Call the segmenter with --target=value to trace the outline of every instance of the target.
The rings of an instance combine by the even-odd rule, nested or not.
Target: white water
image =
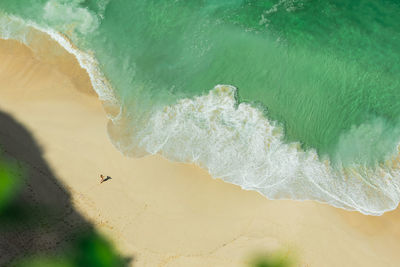
[[[231,86],[218,85],[207,95],[189,99],[182,99],[176,104],[154,114],[151,118],[147,127],[139,132],[140,146],[152,154],[159,153],[172,160],[182,162],[193,162],[207,169],[212,176],[240,186],[244,189],[257,191],[271,199],[315,200],[349,210],[356,210],[365,214],[379,215],[398,206],[400,193],[400,169],[390,161],[374,170],[360,165],[356,165],[334,169],[328,160],[321,161],[315,151],[302,151],[297,143],[287,144],[283,142],[283,132],[276,124],[266,119],[260,111],[244,103],[237,105],[235,98],[235,88]],[[399,150],[394,156],[398,157]]]

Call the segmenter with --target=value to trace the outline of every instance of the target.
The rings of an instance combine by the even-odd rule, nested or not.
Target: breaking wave
[[[182,99],[177,104],[166,107],[152,116],[147,127],[139,132],[140,146],[152,154],[159,153],[172,160],[182,162],[193,162],[208,170],[211,175],[242,187],[247,190],[254,190],[271,199],[315,200],[349,210],[356,210],[364,214],[377,215],[396,208],[399,202],[400,191],[399,146],[392,158],[379,166],[372,168],[359,164],[348,166],[332,166],[328,159],[321,160],[314,150],[303,151],[298,143],[285,143],[282,128],[265,118],[262,112],[246,103],[238,103],[235,98],[236,89],[228,85],[218,85],[206,95],[189,99]]]

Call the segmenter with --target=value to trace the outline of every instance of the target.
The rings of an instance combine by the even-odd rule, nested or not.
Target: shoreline
[[[89,77],[73,56],[64,51],[55,58],[45,59],[38,57],[27,47],[16,41],[0,40],[0,109],[10,114],[29,129],[43,149],[46,160],[70,194],[77,209],[103,233],[113,241],[123,254],[134,257],[133,266],[244,266],[253,253],[283,251],[293,257],[300,266],[394,266],[400,259],[397,252],[400,248],[400,209],[387,213],[377,218],[343,210],[311,201],[269,200],[254,191],[245,191],[236,186],[211,177],[205,170],[191,164],[171,162],[159,156],[150,156],[138,159],[127,158],[114,148],[108,138],[106,130],[107,118],[100,102],[91,90]],[[101,174],[110,175],[113,179],[100,185],[97,177]]]
[[[360,165],[342,169],[341,172],[334,172],[329,160],[322,161],[315,150],[303,151],[297,143],[284,143],[280,137],[274,138],[274,129],[270,133],[269,128],[274,128],[276,122],[271,121],[259,114],[259,110],[255,109],[245,103],[240,103],[239,106],[247,108],[252,115],[241,123],[246,121],[256,114],[259,119],[258,124],[267,125],[265,129],[257,132],[256,137],[267,133],[267,139],[272,141],[266,145],[277,145],[289,153],[282,158],[294,157],[294,162],[301,162],[289,167],[299,170],[286,173],[284,181],[277,179],[263,187],[251,187],[252,182],[257,184],[259,181],[251,181],[249,186],[242,182],[246,179],[241,173],[242,169],[232,171],[227,175],[219,171],[213,164],[207,161],[207,156],[200,160],[199,166],[203,166],[215,179],[219,177],[226,182],[238,185],[246,190],[250,189],[256,191],[268,199],[295,200],[309,200],[317,202],[350,211],[354,210],[367,215],[379,216],[386,212],[394,210],[398,207],[398,189],[398,180],[391,173],[397,169],[400,154],[395,154],[383,164],[373,169]],[[64,74],[70,77],[73,83],[82,79],[76,76],[77,71],[72,72],[64,66],[63,58],[68,58],[68,66],[72,66],[74,61],[78,62],[80,67],[86,71],[87,81],[76,88],[88,93],[93,93],[93,89],[102,103],[109,119],[108,128],[110,139],[119,140],[114,144],[123,143],[118,149],[126,155],[134,156],[137,150],[123,148],[130,147],[130,133],[124,131],[125,127],[118,126],[125,116],[114,92],[110,84],[99,68],[99,64],[94,56],[89,52],[82,51],[66,36],[51,29],[44,28],[32,22],[23,20],[13,16],[4,16],[3,18],[24,28],[26,32],[22,38],[18,32],[19,39],[24,39],[29,45],[40,60],[54,65]],[[190,138],[191,132],[185,136],[180,136],[176,133],[170,136],[157,135],[167,131],[171,123],[173,127],[174,121],[169,119],[174,118],[182,108],[179,103],[167,106],[163,110],[174,110],[171,114],[164,112],[157,112],[150,117],[148,124],[156,127],[146,130],[154,135],[145,135],[148,142],[141,143],[140,154],[163,155],[167,158],[173,158],[177,161],[191,164],[190,154],[182,157],[184,150],[178,149],[179,153],[167,153],[168,145],[180,143],[176,141],[157,143],[159,139],[171,140],[175,139],[180,140]],[[244,151],[251,157],[265,157],[264,162],[271,162],[263,171],[269,174],[275,165],[279,165],[281,156],[278,152],[272,155],[266,149],[255,152]],[[190,98],[181,99],[187,105],[195,104],[192,109],[205,103],[194,103],[200,99],[206,99],[211,93],[219,87],[224,87],[237,90],[233,85],[217,85],[206,95]],[[225,170],[231,170],[238,164],[230,164],[235,160],[234,156],[229,162],[223,162],[224,156],[219,158],[219,164],[223,164]],[[371,177],[378,177],[373,184],[368,183],[368,177],[359,180],[357,176],[365,172],[372,172]],[[245,168],[250,177],[258,177],[256,173],[252,173],[252,165]],[[221,101],[216,97],[212,106],[224,105],[225,99]],[[235,107],[235,91],[232,96],[229,92],[225,97],[231,97],[232,107]],[[361,195],[356,194],[340,193],[350,188],[354,192],[361,191]],[[218,134],[204,135],[207,141],[216,136]],[[312,161],[313,171],[308,173],[307,167]],[[214,156],[214,150],[210,150],[204,154]],[[219,131],[227,130],[217,123]],[[181,128],[176,132],[181,133],[185,132],[185,128]],[[124,136],[128,136],[127,146],[124,143]],[[244,141],[245,145],[251,144],[251,139]],[[301,178],[303,172],[307,172],[306,178]],[[220,139],[215,143],[223,143],[225,139]],[[237,110],[231,109],[229,113],[234,114]],[[348,172],[357,172],[353,175],[347,175]],[[230,149],[239,149],[233,145]],[[242,162],[235,162],[245,167]],[[272,172],[271,177],[276,176]]]

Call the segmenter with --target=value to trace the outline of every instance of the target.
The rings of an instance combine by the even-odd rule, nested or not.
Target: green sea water
[[[400,19],[400,2],[364,0],[351,1],[253,0],[162,0],[97,0],[1,0],[0,7],[4,14],[12,15],[64,34],[83,51],[89,51],[96,58],[105,77],[109,80],[122,111],[120,119],[110,126],[110,134],[118,148],[129,155],[141,150],[161,154],[164,148],[151,149],[144,142],[151,132],[158,131],[156,126],[149,127],[154,114],[183,100],[206,95],[218,84],[232,85],[238,89],[234,93],[236,108],[242,103],[258,109],[277,131],[282,133],[280,139],[283,145],[296,143],[300,145],[299,151],[316,151],[319,161],[328,160],[336,177],[343,177],[343,168],[367,168],[359,176],[369,183],[379,178],[369,173],[395,156],[400,138]],[[211,107],[198,110],[203,116],[187,111],[179,125],[185,124],[185,119],[196,121],[195,127],[190,124],[192,136],[183,135],[177,138],[184,130],[168,126],[172,132],[162,140],[175,140],[172,146],[176,150],[164,154],[173,158],[188,161],[186,156],[181,158],[176,155],[182,147],[200,147],[188,152],[204,158],[199,164],[211,169],[212,162],[237,154],[254,169],[261,165],[263,172],[241,180],[228,181],[243,185],[245,179],[263,180],[269,172],[263,161],[236,147],[234,153],[226,148],[233,144],[222,146],[213,152],[200,150],[217,135],[223,132],[211,131]],[[247,138],[253,139],[258,126],[249,126],[249,120],[229,119],[220,115],[218,126],[230,128],[239,138],[214,142],[247,142]],[[305,194],[295,198],[309,198],[326,201],[324,197]],[[304,170],[280,178],[307,176]],[[391,179],[399,174],[388,166]],[[197,132],[204,129],[210,129],[202,138]],[[267,150],[270,143],[258,144]],[[289,155],[286,160],[289,167],[292,161]],[[346,208],[357,206],[347,203]],[[159,131],[166,132],[164,125]],[[182,111],[175,109],[175,115]],[[279,198],[274,192],[272,198]],[[289,193],[282,197],[292,197]]]

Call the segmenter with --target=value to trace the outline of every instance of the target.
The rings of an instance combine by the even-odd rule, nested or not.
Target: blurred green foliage
[[[55,257],[34,256],[23,260],[16,264],[16,267],[92,267],[113,267],[126,266],[129,261],[119,256],[108,241],[95,232],[91,232],[89,233],[83,233],[68,251],[64,251],[64,253]]]
[[[116,266],[123,266],[126,264],[122,258],[116,253],[110,243],[96,233],[93,232],[84,234],[78,241],[76,245],[73,250],[73,254],[71,258],[73,259],[74,266],[97,266],[101,267]]]
[[[23,172],[21,167],[16,164],[11,162],[4,159],[0,156],[0,214],[7,206],[7,205],[13,198],[17,193],[21,183],[22,177]]]
[[[74,267],[74,265],[69,262],[67,261],[69,260],[64,259],[46,258],[39,257],[35,258],[27,259],[20,263],[15,266],[20,267]]]
[[[249,267],[289,267],[293,266],[293,262],[286,253],[279,252],[277,253],[268,253],[258,254],[251,259]]]

